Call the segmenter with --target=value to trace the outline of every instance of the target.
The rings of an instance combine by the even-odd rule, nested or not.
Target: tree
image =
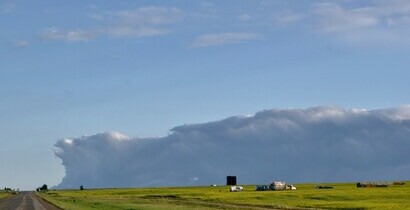
[[[43,190],[48,190],[48,186],[45,184],[40,188]]]
[[[37,192],[44,191],[48,191],[48,186],[45,184],[39,188],[36,189]]]
[[[80,187],[80,190],[84,190],[84,188],[82,184]]]

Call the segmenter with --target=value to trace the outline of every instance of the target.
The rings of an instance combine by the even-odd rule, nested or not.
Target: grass
[[[328,183],[326,185],[335,187],[332,189],[315,189],[315,184],[302,184],[296,185],[297,190],[293,191],[255,191],[255,186],[244,186],[244,191],[240,192],[230,193],[228,187],[193,187],[159,188],[116,189],[74,190],[50,191],[46,193],[40,193],[40,196],[60,207],[67,210],[93,210],[97,209],[106,210],[116,209],[127,210],[141,209],[146,210],[177,209],[253,209],[338,209],[350,210],[381,209],[410,209],[410,181],[403,186],[390,186],[386,188],[357,188],[355,183]]]
[[[0,199],[2,199],[10,196],[11,194],[6,192],[2,190],[0,190]]]

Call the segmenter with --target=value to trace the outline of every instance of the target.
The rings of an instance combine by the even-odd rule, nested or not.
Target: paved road
[[[20,193],[11,197],[5,199],[1,199],[0,202],[0,210],[62,210],[46,202],[42,199],[35,196],[33,192],[20,192]]]

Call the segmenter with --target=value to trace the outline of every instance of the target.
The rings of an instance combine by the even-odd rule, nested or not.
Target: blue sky
[[[10,174],[0,173],[0,185],[29,189],[45,183],[51,185],[58,184],[64,175],[64,170],[52,152],[54,143],[59,139],[110,131],[119,131],[131,136],[164,136],[175,126],[184,124],[206,122],[235,115],[252,114],[263,109],[280,108],[302,108],[321,105],[332,105],[349,108],[375,109],[398,106],[409,103],[410,49],[410,2],[405,0],[337,1],[256,0],[252,1],[227,0],[223,1],[193,1],[189,0],[159,1],[60,1],[42,0],[29,2],[20,0],[0,0],[0,134],[0,166]]]

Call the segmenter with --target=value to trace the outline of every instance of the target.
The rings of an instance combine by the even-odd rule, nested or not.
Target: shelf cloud
[[[236,175],[240,184],[265,184],[273,180],[283,180],[289,182],[310,182],[384,180],[401,180],[410,178],[410,161],[408,154],[410,150],[410,106],[402,106],[397,108],[378,110],[346,109],[335,107],[316,107],[305,109],[278,109],[261,111],[252,116],[237,116],[218,121],[200,124],[184,125],[173,128],[168,136],[151,138],[134,138],[115,132],[110,132],[83,137],[62,139],[55,144],[55,155],[61,159],[67,174],[57,188],[77,188],[81,185],[88,187],[126,187],[149,186],[175,186],[223,184],[227,175]]]

